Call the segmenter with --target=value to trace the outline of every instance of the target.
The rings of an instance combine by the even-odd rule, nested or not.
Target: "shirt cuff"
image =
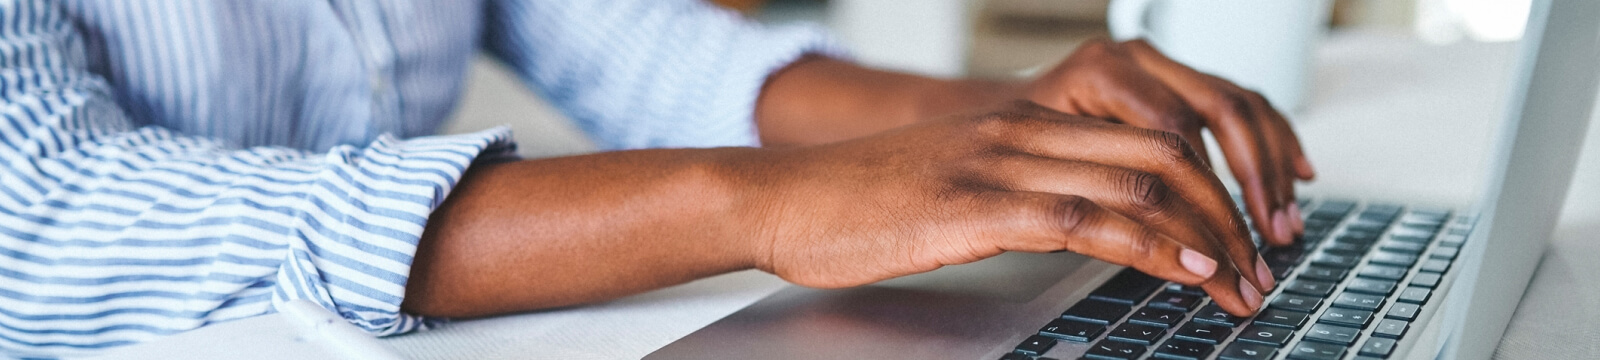
[[[706,144],[718,146],[760,146],[760,138],[755,116],[757,103],[763,87],[770,76],[806,55],[817,55],[846,60],[850,59],[849,52],[820,25],[808,23],[798,23],[742,33],[730,47],[740,61],[736,61],[727,69],[708,100],[713,104],[707,108],[717,112],[710,114],[711,118],[726,124],[745,124],[748,128],[742,133],[743,137],[720,144]]]

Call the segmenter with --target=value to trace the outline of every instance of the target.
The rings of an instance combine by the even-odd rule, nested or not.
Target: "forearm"
[[[636,150],[632,151],[474,166],[444,204],[431,215],[413,266],[403,308],[412,313],[436,316],[471,317],[564,306],[614,298],[754,266],[749,246],[739,243],[748,239],[735,225],[741,216],[733,211],[742,205],[712,164],[715,158],[756,149]]]
[[[798,61],[769,78],[758,100],[756,115],[762,141],[768,146],[799,145],[833,142],[862,136],[955,112],[1017,98],[1021,95],[1022,83],[975,80],[945,80],[867,68],[847,62],[823,57],[809,57]]]

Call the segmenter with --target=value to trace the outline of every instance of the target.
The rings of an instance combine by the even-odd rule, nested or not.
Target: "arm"
[[[212,139],[187,136],[159,127],[139,127],[118,107],[105,80],[86,70],[83,38],[55,1],[0,0],[0,18],[11,22],[0,28],[0,230],[1,276],[0,328],[8,329],[0,344],[10,354],[40,354],[50,357],[140,341],[217,322],[258,315],[285,301],[304,298],[323,305],[375,334],[393,334],[423,327],[422,319],[399,311],[413,252],[430,213],[454,187],[469,164],[510,152],[505,130],[461,136],[396,140],[385,137],[363,147],[341,147],[324,154],[269,147],[233,148]]]

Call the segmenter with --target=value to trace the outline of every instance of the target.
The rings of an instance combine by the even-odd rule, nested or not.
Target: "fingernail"
[[[1257,263],[1255,267],[1256,269],[1256,275],[1258,278],[1259,282],[1267,292],[1276,287],[1275,280],[1271,272],[1271,271],[1262,257],[1258,255]]]
[[[1292,242],[1293,238],[1291,226],[1287,215],[1284,210],[1281,209],[1273,214],[1273,230],[1276,234],[1276,238],[1285,243]]]
[[[1185,269],[1195,274],[1208,279],[1213,275],[1217,267],[1216,261],[1194,250],[1185,248],[1180,252],[1180,262]]]
[[[1304,220],[1302,216],[1301,210],[1297,202],[1291,202],[1288,206],[1288,214],[1294,225],[1295,231],[1297,233],[1304,233]]]
[[[1259,291],[1254,288],[1251,284],[1241,277],[1239,282],[1241,294],[1246,303],[1250,308],[1252,312],[1258,311],[1260,309],[1263,302],[1263,297]]]

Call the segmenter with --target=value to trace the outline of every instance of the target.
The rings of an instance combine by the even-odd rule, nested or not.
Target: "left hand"
[[[1107,119],[1140,127],[1170,132],[1184,137],[1204,159],[1209,159],[1201,134],[1201,128],[1211,128],[1234,175],[1241,185],[1247,208],[1257,229],[1270,244],[1287,246],[1304,227],[1294,193],[1294,180],[1311,180],[1315,176],[1289,123],[1259,94],[1217,77],[1199,72],[1164,56],[1143,40],[1116,42],[1102,39],[1088,42],[1055,67],[1023,87],[1024,96],[1038,103],[1066,113]]]

